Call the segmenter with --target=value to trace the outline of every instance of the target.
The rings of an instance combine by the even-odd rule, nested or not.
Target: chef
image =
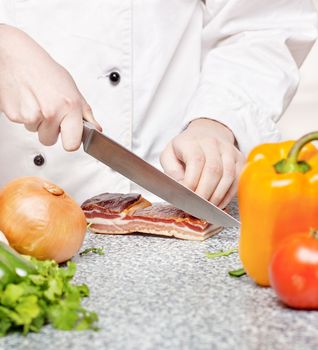
[[[0,161],[1,167],[0,186],[15,177],[33,175],[47,178],[64,188],[79,202],[100,192],[143,192],[137,186],[83,152],[81,147],[82,119],[92,122],[103,132],[157,167],[163,170],[210,201],[224,208],[235,194],[238,176],[244,163],[244,156],[255,144],[279,140],[276,122],[294,95],[298,82],[298,69],[312,46],[316,36],[317,18],[310,0],[205,0],[142,1],[138,0],[0,0],[0,128],[1,132]]]

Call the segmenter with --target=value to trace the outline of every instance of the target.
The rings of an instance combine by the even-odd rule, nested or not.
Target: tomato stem
[[[281,174],[285,173],[298,172],[305,173],[311,169],[310,165],[304,161],[298,161],[298,157],[301,150],[306,144],[310,142],[318,139],[318,130],[307,134],[297,140],[293,146],[290,150],[286,159],[281,160],[274,165],[276,172]]]

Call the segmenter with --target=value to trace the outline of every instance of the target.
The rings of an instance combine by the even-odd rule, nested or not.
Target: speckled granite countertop
[[[21,350],[108,349],[113,350],[146,349],[241,350],[303,350],[318,349],[318,312],[310,312],[289,310],[278,303],[272,290],[255,286],[246,276],[238,279],[228,276],[228,271],[242,266],[237,254],[210,260],[205,256],[205,252],[231,248],[237,245],[239,232],[235,229],[228,229],[204,242],[195,242],[150,236],[133,235],[129,236],[106,236],[89,234],[83,247],[105,247],[105,256],[92,254],[75,258],[78,264],[76,282],[85,282],[90,286],[91,296],[85,302],[87,307],[98,312],[100,319],[99,325],[101,329],[99,332],[66,332],[54,330],[46,326],[40,334],[31,334],[27,336],[11,335],[0,340],[0,350]],[[234,207],[231,214],[237,215]]]

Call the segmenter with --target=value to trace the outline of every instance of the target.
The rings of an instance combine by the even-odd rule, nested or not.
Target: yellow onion
[[[21,254],[30,255],[40,259],[52,259],[58,262],[62,262],[67,260],[77,253],[81,246],[86,232],[86,221],[84,213],[78,204],[66,193],[61,188],[46,180],[36,177],[22,177],[8,183],[0,192],[0,229],[5,235],[10,245]]]

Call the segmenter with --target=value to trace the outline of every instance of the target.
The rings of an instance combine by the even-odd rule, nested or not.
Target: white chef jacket
[[[160,168],[159,155],[169,140],[182,131],[191,120],[200,117],[212,118],[226,125],[233,131],[240,148],[245,154],[257,143],[276,140],[279,136],[275,123],[293,96],[298,82],[298,69],[312,45],[316,35],[316,15],[310,0],[303,0],[141,0],[0,0],[0,23],[7,23],[22,29],[40,44],[59,63],[69,70],[80,90],[93,109],[96,118],[102,126],[105,133],[149,162]],[[70,153],[64,151],[60,142],[51,147],[45,147],[38,142],[37,135],[26,131],[23,126],[8,121],[4,115],[0,119],[0,163],[1,167],[0,186],[16,176],[35,175],[49,179],[64,188],[79,202],[93,195],[107,191],[114,192],[143,192],[137,186],[86,154],[81,150]],[[109,79],[110,73],[117,71],[120,75],[120,82],[115,84]],[[42,165],[35,165],[34,157],[41,154],[45,161]],[[50,83],[50,75],[45,80]]]
[[[318,114],[317,116],[318,107],[318,40],[311,50],[300,70],[300,83],[296,94],[291,103],[277,124],[282,135],[282,139],[296,139],[307,133],[318,129]],[[313,2],[317,10],[318,8],[318,0],[314,0]]]

